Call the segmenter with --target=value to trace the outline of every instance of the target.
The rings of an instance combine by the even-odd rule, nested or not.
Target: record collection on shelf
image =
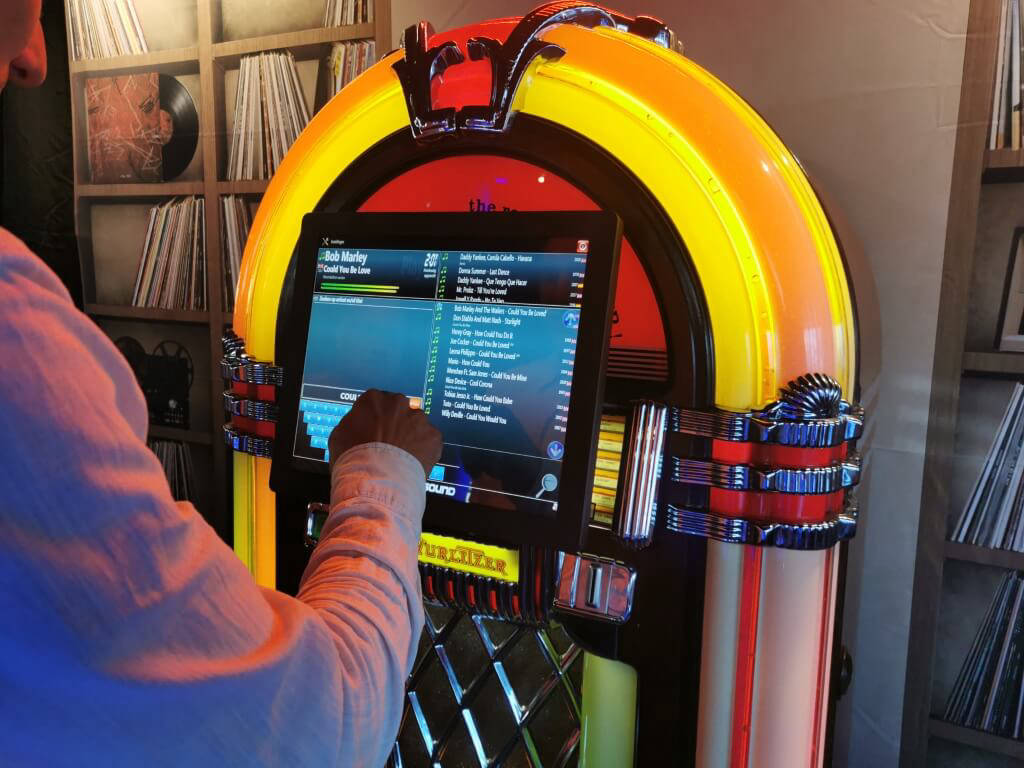
[[[1021,0],[1002,0],[997,48],[996,74],[989,141],[989,149],[1020,149],[1022,134],[1021,112],[1022,94],[1021,69],[1022,61],[1022,27]]]
[[[1024,552],[1024,483],[1024,457],[1021,450],[1024,439],[1024,385],[1016,383],[1007,407],[978,477],[950,538],[954,541],[978,546]]]
[[[370,23],[374,22],[374,0],[327,0],[325,9],[324,22],[325,27]]]
[[[203,197],[187,197],[168,201],[150,209],[148,229],[135,283],[132,300],[132,306],[184,310],[206,310],[205,206]]]
[[[954,724],[986,731],[1002,736],[1021,739],[1024,716],[1024,612],[1024,572],[1006,571],[963,664],[946,704],[943,719]]]
[[[217,369],[224,315],[232,311],[244,245],[263,183],[230,183],[268,180],[317,107],[372,63],[380,52],[391,50],[390,0],[314,0],[315,8],[288,0],[259,4],[242,0],[230,8],[220,0],[66,0],[63,4],[67,32],[68,84],[74,154],[75,218],[80,247],[85,309],[107,330],[116,327],[128,336],[161,341],[155,348],[133,344],[136,359],[145,361],[136,372],[146,399],[150,423],[160,438],[175,437],[169,430],[194,431],[186,444],[195,452],[192,442],[219,445],[224,416],[205,404],[218,401],[224,386],[206,375],[194,380],[193,354],[202,370]],[[210,514],[223,536],[231,533],[223,485],[230,482],[229,453],[214,449],[209,457]],[[257,28],[234,22],[240,14],[258,11],[264,16]],[[196,466],[203,500],[206,466]],[[209,122],[200,150],[200,118]],[[179,460],[188,461],[188,451],[180,447]]]
[[[301,86],[293,55],[289,52],[275,51],[241,57],[234,113],[234,125],[228,163],[227,176],[229,180],[267,179],[275,172],[288,149],[308,122],[310,115]]]
[[[243,197],[232,195],[221,196],[222,236],[222,251],[224,260],[223,277],[223,304],[225,312],[233,310],[241,262],[245,244],[251,224],[251,217],[248,203]]]
[[[327,62],[328,71],[330,78],[330,96],[335,95],[366,69],[376,61],[376,46],[374,40],[361,40],[352,42],[337,42],[333,44]]]
[[[147,444],[159,460],[167,477],[174,500],[195,502],[196,497],[195,490],[194,471],[190,448],[183,442],[174,440],[150,439]]]
[[[69,0],[68,17],[70,24],[69,36],[71,43],[73,59],[78,60],[147,53],[148,49],[142,27],[135,9],[134,0]]]

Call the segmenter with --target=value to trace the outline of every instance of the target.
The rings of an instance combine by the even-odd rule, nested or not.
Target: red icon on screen
[[[577,253],[588,253],[589,249],[589,240],[577,240]]]

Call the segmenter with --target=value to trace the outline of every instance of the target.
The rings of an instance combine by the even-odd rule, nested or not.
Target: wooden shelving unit
[[[1024,150],[989,150],[988,144],[1000,22],[1001,0],[971,0],[963,71],[942,276],[917,547],[904,700],[900,766],[916,768],[936,764],[930,755],[936,740],[955,743],[991,753],[1024,760],[1024,743],[945,722],[937,716],[942,703],[933,700],[940,619],[947,601],[964,599],[967,589],[960,595],[943,580],[949,562],[956,578],[978,579],[990,568],[1024,569],[1024,553],[989,549],[946,540],[954,507],[954,477],[966,477],[965,459],[957,455],[958,422],[964,402],[983,405],[993,413],[1006,403],[986,402],[982,394],[1002,379],[1024,379],[1024,354],[997,351],[995,322],[990,311],[979,311],[979,306],[1003,294],[1010,240],[1002,244],[1002,229],[1024,224],[1024,210],[1003,204],[988,184],[1024,183]],[[957,630],[972,635],[978,628],[959,622]],[[955,654],[951,651],[943,655],[946,673]],[[1001,270],[994,255],[995,240],[999,240]],[[986,229],[1001,215],[1005,220],[991,232]],[[963,396],[969,387],[977,387],[971,400]],[[945,634],[958,614],[952,609]]]
[[[196,324],[204,325],[209,323],[209,313],[203,311],[181,310],[175,310],[152,308],[115,305],[85,304],[85,312],[93,317],[108,318],[120,318],[144,321],[154,321],[158,322]]]
[[[983,183],[1014,183],[1024,181],[1024,150],[1002,149],[985,149],[984,169],[982,179]]]
[[[289,49],[298,60],[324,57],[331,43],[361,39],[368,39],[375,36],[376,24],[362,24],[349,26],[334,27],[276,34],[213,44],[213,58],[226,68],[238,67],[241,56],[267,50]],[[381,50],[378,42],[380,53],[386,53],[387,49]]]
[[[151,425],[149,429],[149,436],[155,438],[175,440],[203,445],[212,445],[212,440],[210,433],[191,430],[185,430],[155,425]]]
[[[217,183],[218,194],[223,195],[262,195],[265,191],[269,182],[268,180],[243,180],[241,181],[226,181]]]
[[[193,398],[204,403],[209,414],[193,414],[191,431],[151,426],[150,436],[181,440],[209,452],[211,465],[210,509],[199,509],[224,537],[230,539],[229,460],[222,438],[223,413],[220,406],[223,387],[219,371],[222,332],[232,317],[222,304],[221,195],[235,194],[257,198],[265,192],[268,181],[229,181],[222,177],[230,141],[226,134],[227,113],[234,108],[225,87],[225,72],[238,67],[241,56],[267,50],[290,49],[298,61],[323,60],[334,42],[374,38],[379,56],[391,50],[390,0],[374,0],[374,23],[339,27],[294,29],[298,17],[313,26],[323,7],[321,0],[284,0],[273,7],[283,31],[266,34],[238,35],[228,27],[237,23],[245,8],[228,0],[194,0],[194,30],[189,12],[175,15],[183,20],[181,30],[154,30],[156,38],[171,44],[145,54],[70,62],[73,138],[75,150],[74,199],[86,311],[102,325],[112,324],[120,334],[135,328],[150,337],[174,339],[180,333],[205,340],[191,352],[198,368],[208,373],[201,380],[198,374],[192,388]],[[159,184],[91,184],[88,171],[86,123],[84,111],[84,83],[85,79],[155,71],[180,77],[196,103],[199,120],[198,160],[179,179]],[[129,260],[131,246],[141,253],[145,233],[134,227],[139,243],[122,246],[127,253],[102,261],[93,246],[105,233],[93,230],[94,207],[121,207],[128,218],[142,216],[147,207],[167,198],[190,195],[205,197],[207,309],[203,311],[166,310],[125,306],[109,299],[110,264],[115,264],[119,284],[133,278],[138,262]],[[145,11],[166,13],[161,0],[134,0],[146,27]],[[278,20],[263,14],[258,23],[273,26]]]
[[[1008,569],[1024,570],[1024,553],[1007,550],[995,549],[956,542],[946,541],[944,549],[944,555],[947,560],[955,560]]]
[[[198,71],[199,50],[196,46],[188,47],[158,51],[148,53],[106,58],[72,61],[69,68],[72,76],[84,74],[107,76],[157,70],[167,74],[179,74]]]
[[[204,193],[203,183],[190,181],[147,184],[141,183],[111,184],[81,184],[76,187],[76,191],[79,197],[86,198],[126,198],[130,199],[163,198],[176,196],[199,195]]]
[[[963,371],[965,375],[985,375],[1017,377],[1024,376],[1024,353],[1004,352],[965,352],[963,358]]]

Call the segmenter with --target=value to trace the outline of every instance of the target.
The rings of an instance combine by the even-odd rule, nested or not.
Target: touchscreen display
[[[552,512],[557,510],[590,242],[586,239],[551,238],[529,250],[479,250],[431,247],[403,249],[361,247],[340,239],[322,238],[318,246],[293,456],[327,462],[328,436],[363,391],[374,388],[403,393],[443,433],[443,455],[426,480],[428,493],[500,509]]]

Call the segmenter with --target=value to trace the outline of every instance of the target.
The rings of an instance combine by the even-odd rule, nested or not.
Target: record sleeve
[[[198,116],[192,98],[182,84],[173,77],[156,73],[145,73],[124,76],[89,78],[85,84],[87,124],[88,160],[91,181],[98,184],[111,183],[153,183],[173,180],[186,169],[194,156],[198,141]]]

